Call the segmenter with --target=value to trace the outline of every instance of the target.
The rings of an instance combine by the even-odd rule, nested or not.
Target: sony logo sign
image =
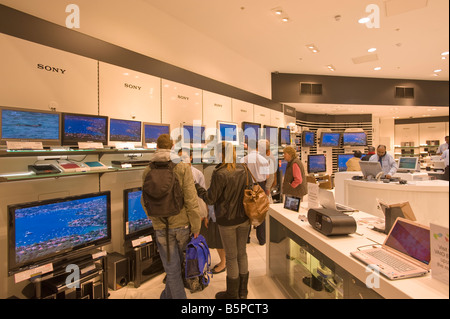
[[[214,103],[215,108],[216,107],[220,107],[221,109],[222,105],[220,104]]]
[[[127,88],[139,90],[141,90],[141,87],[139,86],[126,83],[124,83],[124,86]]]
[[[50,66],[49,65],[37,64],[37,68],[43,70],[45,70],[49,72],[52,72],[64,74],[67,71],[63,69]]]
[[[179,99],[189,100],[189,97],[179,95],[177,96],[178,98]]]

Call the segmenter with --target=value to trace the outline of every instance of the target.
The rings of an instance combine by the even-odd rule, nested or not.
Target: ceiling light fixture
[[[381,67],[375,67],[374,70],[376,71],[381,70]]]
[[[449,51],[446,51],[440,54],[443,56],[445,56],[449,55]]]
[[[305,46],[310,50],[310,51],[314,53],[318,53],[319,51],[317,47],[313,44],[309,44]]]
[[[327,68],[331,71],[335,71],[335,67],[334,66],[330,64],[331,65],[327,65]]]
[[[378,49],[374,48],[370,48],[369,50],[368,48],[368,52],[372,53],[370,52],[374,52]]]
[[[443,70],[439,69],[434,70],[435,73],[441,72]]]
[[[366,24],[368,22],[372,20],[368,17],[365,17],[360,19],[359,18],[358,23],[362,24]]]
[[[282,20],[284,22],[288,22],[289,20],[289,18],[287,17],[283,17]]]

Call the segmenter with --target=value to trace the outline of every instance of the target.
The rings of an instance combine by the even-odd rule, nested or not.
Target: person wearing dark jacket
[[[288,163],[286,169],[284,178],[282,186],[282,193],[285,195],[289,195],[297,197],[301,199],[307,194],[307,181],[305,172],[304,167],[302,163],[298,157],[295,150],[292,146],[287,146],[283,151],[284,158]]]
[[[250,227],[249,219],[245,213],[243,203],[244,191],[247,179],[247,174],[244,168],[243,164],[236,163],[236,152],[234,147],[231,143],[225,142],[218,144],[216,149],[221,161],[216,167],[212,174],[209,190],[206,190],[196,183],[198,196],[204,200],[208,205],[214,205],[215,214],[226,257],[226,263],[227,275],[226,282],[227,286],[225,291],[220,292],[215,295],[216,299],[246,299],[248,292],[247,288],[249,275],[246,247],[248,234]]]

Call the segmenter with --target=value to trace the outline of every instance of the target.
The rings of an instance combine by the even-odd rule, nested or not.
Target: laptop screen
[[[389,247],[401,252],[423,263],[428,265],[431,257],[430,252],[430,230],[425,227],[412,223],[407,222],[401,219],[398,219],[387,238],[384,244]]]

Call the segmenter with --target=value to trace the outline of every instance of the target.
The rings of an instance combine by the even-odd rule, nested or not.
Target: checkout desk
[[[266,248],[266,264],[267,272],[288,298],[373,299],[379,298],[398,299],[449,299],[449,286],[433,278],[430,273],[422,277],[405,279],[392,281],[367,269],[366,265],[353,258],[350,253],[362,246],[373,245],[377,242],[383,243],[386,235],[369,229],[371,222],[378,219],[372,215],[361,212],[353,213],[353,217],[357,220],[357,231],[353,234],[341,236],[326,236],[313,229],[307,220],[307,203],[302,203],[299,213],[283,208],[283,204],[271,204],[265,225],[269,239]],[[371,287],[367,287],[366,280]],[[299,216],[305,217],[299,220]]]

